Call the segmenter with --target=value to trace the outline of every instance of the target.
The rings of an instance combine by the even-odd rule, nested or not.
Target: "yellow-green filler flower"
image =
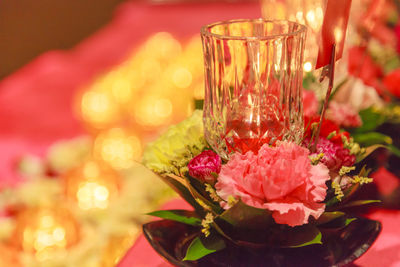
[[[170,127],[167,131],[155,141],[149,144],[145,150],[143,156],[143,164],[148,168],[159,174],[172,173],[178,175],[180,175],[187,172],[187,164],[192,158],[200,153],[205,148],[206,144],[203,133],[202,112],[201,110],[195,110],[192,116],[178,124]]]

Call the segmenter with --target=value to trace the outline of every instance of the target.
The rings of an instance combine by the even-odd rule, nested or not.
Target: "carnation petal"
[[[312,216],[317,219],[321,216],[325,209],[325,205],[321,203],[315,204],[311,206],[307,206],[306,204],[299,202],[295,202],[295,200],[287,200],[284,202],[273,202],[264,204],[264,208],[269,209],[267,210],[273,211],[272,215],[277,224],[286,224],[293,227],[302,225],[308,223],[309,217]]]
[[[218,195],[226,201],[231,196],[241,200],[248,205],[258,208],[263,208],[272,211],[275,221],[280,224],[287,224],[291,226],[301,225],[307,223],[310,216],[317,218],[323,213],[325,205],[319,202],[323,201],[326,195],[327,187],[325,182],[330,179],[328,168],[324,165],[320,164],[313,166],[308,156],[309,150],[294,143],[293,142],[278,142],[277,147],[271,147],[264,145],[259,151],[257,155],[251,152],[242,155],[238,153],[234,154],[226,165],[222,166],[216,187]],[[230,208],[223,202],[224,208]]]
[[[330,178],[329,174],[329,170],[324,164],[320,163],[311,167],[310,174],[311,174],[310,179],[314,187],[313,189],[309,191],[312,196],[312,200],[316,202],[320,202],[324,200],[326,196],[327,187],[326,183]]]

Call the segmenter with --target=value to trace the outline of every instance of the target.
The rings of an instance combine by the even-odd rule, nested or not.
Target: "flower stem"
[[[322,125],[328,105],[332,91],[334,83],[335,70],[336,54],[336,44],[333,44],[331,58],[330,64],[324,67],[324,68],[321,75],[320,82],[322,82],[325,77],[329,77],[329,83],[328,88],[325,99],[324,104],[322,109],[319,123],[315,137],[314,143],[312,147],[311,152],[315,153]]]

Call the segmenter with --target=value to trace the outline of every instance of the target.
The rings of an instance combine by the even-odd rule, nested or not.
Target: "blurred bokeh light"
[[[118,195],[120,183],[120,175],[105,163],[105,162],[94,160],[88,160],[79,167],[68,172],[64,175],[65,190],[67,198],[77,203],[77,204],[82,210],[99,209],[104,209],[108,208],[111,199],[115,199]]]
[[[19,213],[16,220],[16,227],[14,232],[13,241],[16,246],[23,251],[33,253],[39,261],[43,261],[50,257],[54,251],[67,248],[77,243],[79,239],[79,228],[77,223],[72,214],[68,210],[58,206],[52,207],[40,207],[26,208]]]
[[[128,59],[108,72],[99,77],[89,86],[83,89],[77,99],[80,117],[88,129],[95,137],[94,152],[95,156],[107,162],[115,169],[125,169],[133,166],[135,161],[139,161],[143,147],[147,142],[155,137],[167,126],[180,121],[190,115],[194,108],[194,99],[203,99],[203,67],[202,50],[200,37],[197,36],[183,42],[179,41],[167,32],[160,32],[152,35],[141,45],[136,49]]]

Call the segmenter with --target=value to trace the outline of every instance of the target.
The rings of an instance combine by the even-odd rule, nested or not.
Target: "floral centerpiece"
[[[342,127],[359,127],[362,123],[360,117],[346,106],[330,100],[328,95],[325,102],[319,103],[315,95],[307,91],[303,93],[300,86],[302,78],[302,53],[305,35],[305,27],[293,22],[254,20],[239,20],[211,24],[202,28],[202,33],[206,73],[206,93],[204,111],[196,110],[191,117],[177,125],[170,127],[165,134],[148,146],[143,155],[143,164],[156,173],[192,206],[192,210],[171,210],[157,211],[149,214],[165,219],[143,225],[145,235],[155,250],[176,266],[322,266],[343,265],[351,262],[365,252],[380,232],[380,223],[358,217],[346,211],[350,208],[376,202],[372,200],[351,200],[352,195],[364,185],[373,181],[368,177],[369,171],[361,162],[378,146],[363,148]],[[327,119],[318,112],[321,103],[323,107],[321,114],[326,110]]]
[[[349,135],[330,120],[324,121],[319,142],[314,152],[310,148],[313,143],[315,123],[310,123],[305,132],[303,141],[299,144],[288,141],[278,141],[273,145],[264,144],[256,153],[250,150],[243,154],[238,152],[232,154],[229,160],[224,160],[208,146],[203,134],[202,111],[196,110],[190,118],[171,128],[145,150],[143,161],[146,166],[155,172],[174,189],[193,207],[194,211],[174,210],[152,212],[151,215],[166,219],[175,223],[164,225],[166,232],[180,224],[187,224],[190,230],[182,230],[192,233],[179,241],[182,250],[171,259],[171,255],[158,247],[159,252],[175,264],[186,265],[179,260],[196,261],[204,257],[203,261],[211,261],[209,254],[223,255],[241,248],[244,254],[262,251],[263,255],[295,255],[299,252],[305,252],[304,248],[324,250],[324,257],[328,252],[334,252],[332,259],[323,261],[319,256],[314,258],[321,266],[352,261],[368,248],[379,232],[379,223],[356,217],[345,212],[348,208],[371,203],[375,201],[351,201],[351,196],[365,184],[373,181],[368,176],[368,171],[359,164],[372,150],[359,147]],[[275,261],[271,266],[292,266],[297,258],[283,258]],[[155,223],[145,224],[145,232],[157,249],[151,226]],[[255,263],[264,258],[259,256],[253,261],[240,256],[234,260]],[[350,245],[340,252],[335,251],[336,242]],[[342,235],[344,240],[338,241]]]

